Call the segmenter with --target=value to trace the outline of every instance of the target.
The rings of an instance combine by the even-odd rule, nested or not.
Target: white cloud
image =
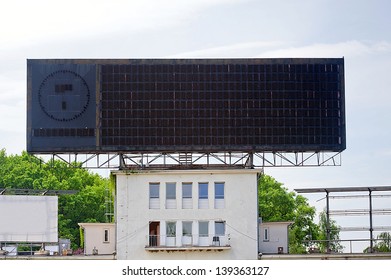
[[[333,57],[352,57],[369,55],[374,54],[388,53],[391,52],[391,43],[386,41],[374,42],[363,42],[355,40],[351,41],[341,42],[331,44],[313,43],[315,44],[300,46],[291,46],[297,44],[296,42],[278,41],[256,41],[236,43],[231,45],[226,45],[190,51],[173,55],[169,57],[208,57],[212,58],[237,57],[282,58],[281,57],[297,58],[316,57]]]
[[[345,57],[349,56],[349,57],[365,55],[382,52],[391,52],[391,43],[383,41],[379,42],[369,43],[354,40],[352,41],[340,42],[327,44],[317,43],[305,46],[293,47],[288,47],[272,50],[258,53],[260,57]]]
[[[133,32],[139,32],[150,29],[159,29],[180,24],[193,19],[203,10],[214,6],[231,4],[244,1],[236,0],[168,0],[164,1],[154,0],[137,1],[133,0],[115,0],[111,1],[101,0],[90,1],[82,0],[71,0],[63,1],[41,0],[31,1],[15,0],[3,5],[0,20],[0,26],[7,27],[0,30],[0,45],[2,49],[39,43],[55,40],[74,39],[107,34],[115,32],[123,32],[124,36],[128,36]]]
[[[255,53],[259,52],[261,50],[267,50],[273,48],[285,46],[287,42],[277,41],[255,41],[253,42],[245,42],[228,45],[214,47],[192,51],[176,54],[170,57],[207,57],[214,58],[218,57],[222,58],[227,57],[251,57]]]

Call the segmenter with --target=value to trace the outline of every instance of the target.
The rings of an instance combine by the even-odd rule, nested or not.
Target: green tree
[[[263,221],[267,222],[280,221],[292,221],[293,223],[289,231],[289,249],[290,253],[302,254],[307,252],[308,247],[313,245],[309,240],[317,240],[319,233],[319,226],[314,221],[316,213],[315,207],[310,206],[306,198],[293,192],[289,192],[287,188],[283,187],[283,184],[277,181],[272,177],[267,175],[263,175],[259,177],[258,186],[259,213]]]
[[[289,244],[291,253],[303,254],[308,252],[308,248],[316,246],[316,244],[312,240],[318,239],[319,231],[319,226],[313,221],[316,215],[316,211],[315,207],[310,206],[307,199],[301,195],[297,195],[295,204],[293,224],[289,233],[289,237],[290,239]]]
[[[262,175],[258,181],[258,190],[259,212],[261,217],[263,221],[271,222],[278,221],[291,221],[294,219],[295,199],[295,193],[291,192],[284,188],[280,182],[276,181],[273,177],[266,175]]]
[[[391,234],[388,232],[381,232],[377,237],[377,239],[381,239],[380,241],[376,241],[376,246],[378,250],[378,252],[391,252]]]
[[[340,228],[337,224],[335,220],[329,218],[330,237],[329,248],[332,252],[342,252],[344,248],[339,241],[335,241],[340,239],[339,238]],[[318,240],[325,240],[325,242],[321,242],[318,244],[318,248],[319,248],[321,252],[326,253],[327,251],[327,218],[326,211],[322,211],[320,214],[319,224],[320,230]]]
[[[80,233],[78,223],[85,222],[105,222],[105,203],[107,191],[106,190],[110,184],[109,179],[106,179],[85,169],[70,167],[64,162],[58,160],[50,161],[46,163],[40,159],[25,152],[20,155],[13,155],[7,156],[5,149],[0,150],[0,188],[60,190],[77,190],[78,192],[72,195],[60,195],[58,206],[58,222],[59,238],[70,238],[73,249],[80,247]]]
[[[381,232],[377,237],[378,240],[375,241],[375,243],[373,247],[373,251],[376,252],[391,252],[391,234],[388,232]],[[368,247],[362,252],[367,253],[371,252],[370,251],[370,247]]]

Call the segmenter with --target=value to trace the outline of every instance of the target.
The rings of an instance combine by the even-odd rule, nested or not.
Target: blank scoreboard
[[[286,151],[290,152],[321,151],[341,151],[345,149],[344,58],[321,58],[293,59],[178,59],[62,60],[28,60],[28,102],[27,144],[29,152],[43,153],[58,152],[129,152],[133,153],[156,152],[238,152]]]

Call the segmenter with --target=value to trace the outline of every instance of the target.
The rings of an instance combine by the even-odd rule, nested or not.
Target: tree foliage
[[[329,220],[329,233],[330,237],[329,248],[332,252],[342,252],[343,248],[344,248],[341,244],[341,243],[337,241],[332,241],[335,240],[339,240],[340,238],[339,234],[340,232],[340,228],[334,220],[330,219]],[[327,231],[327,218],[326,211],[322,211],[320,214],[320,218],[319,223],[320,230],[318,240],[323,240],[327,241],[328,240]],[[325,242],[320,242],[318,246],[321,252],[327,252],[327,243]]]
[[[377,237],[378,240],[376,240],[374,245],[373,246],[373,251],[376,252],[391,252],[391,234],[388,232],[381,232]],[[364,253],[366,253],[370,252],[370,247],[369,247],[364,250]]]
[[[295,195],[292,191],[291,193],[272,177],[267,175],[262,175],[259,179],[258,183],[259,187],[258,193],[259,199],[259,212],[261,217],[263,221],[271,222],[278,221],[291,221],[294,219],[295,199]]]
[[[6,152],[3,148],[0,152],[0,188],[36,189],[49,190],[77,190],[78,192],[72,195],[60,195],[58,202],[58,220],[59,238],[69,238],[74,249],[83,246],[80,243],[80,233],[78,223],[85,222],[105,222],[105,200],[107,199],[109,180],[80,168],[71,168],[64,162],[57,160],[45,163],[40,159],[28,154],[24,152],[20,155],[11,155],[7,156]]]

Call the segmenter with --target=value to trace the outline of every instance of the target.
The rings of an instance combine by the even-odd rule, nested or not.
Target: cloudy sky
[[[15,0],[1,2],[0,8],[0,148],[5,148],[8,154],[18,154],[26,149],[26,59],[33,58],[204,58],[243,57],[255,58],[300,57],[345,57],[345,78],[347,141],[347,149],[342,154],[342,167],[268,168],[264,172],[271,175],[290,189],[306,187],[366,186],[391,184],[391,112],[390,108],[391,98],[391,31],[391,1],[385,0],[212,0],[147,0],[141,1],[131,0],[93,1],[75,0],[59,1],[40,0],[30,1]]]

